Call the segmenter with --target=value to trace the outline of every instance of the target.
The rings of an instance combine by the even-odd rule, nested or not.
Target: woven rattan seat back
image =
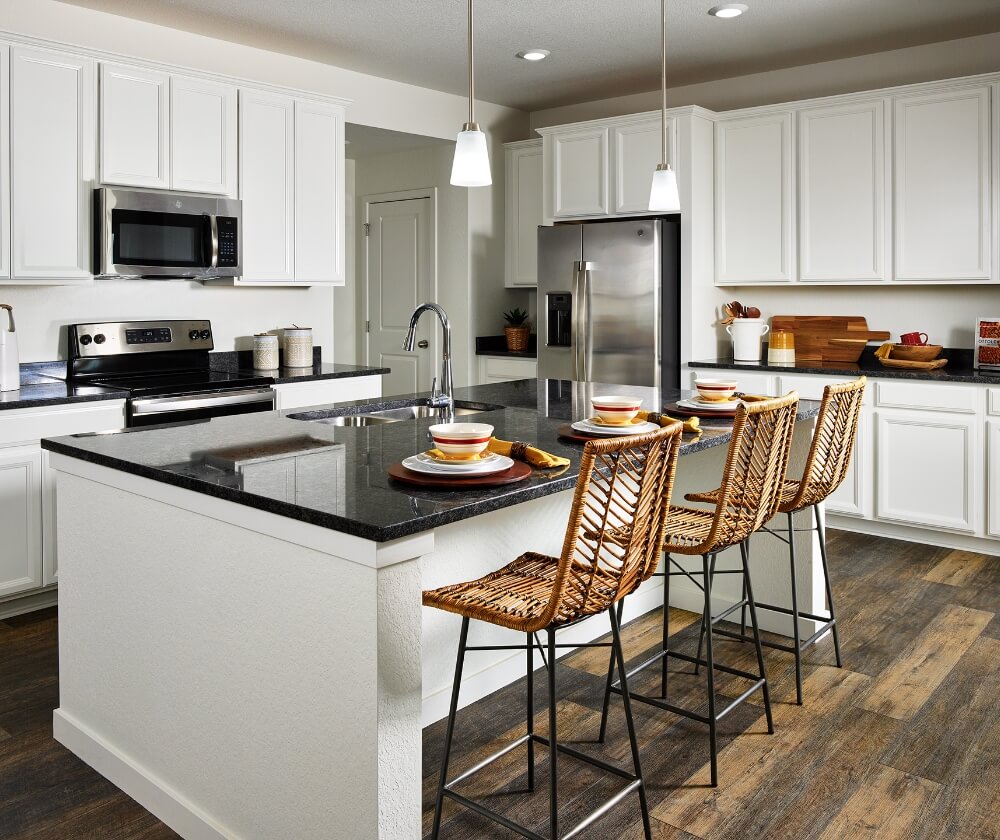
[[[553,587],[546,623],[565,623],[584,616],[599,613],[634,590],[658,561],[676,468],[682,428],[679,422],[644,435],[589,441],[585,446],[563,546]]]
[[[757,530],[777,512],[786,471],[798,401],[798,393],[790,392],[786,396],[738,406],[732,436],[719,490],[719,496],[713,521],[706,542],[696,548],[697,554],[717,550],[740,543]]]
[[[854,381],[826,386],[805,469],[794,496],[781,505],[781,511],[793,512],[824,501],[840,486],[846,477],[852,457],[862,407],[866,378],[861,377]]]

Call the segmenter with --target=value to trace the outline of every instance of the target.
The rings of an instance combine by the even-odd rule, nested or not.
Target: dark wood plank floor
[[[795,706],[792,657],[772,650],[767,655],[775,707],[776,735],[767,736],[759,697],[741,707],[722,722],[719,789],[708,788],[706,728],[642,706],[635,710],[656,840],[742,840],[746,838],[961,838],[1000,840],[1000,559],[833,531],[829,544],[842,626],[845,669],[832,668],[832,643],[824,640],[805,655],[806,706]],[[164,840],[178,836],[51,739],[51,711],[57,704],[57,616],[54,609],[0,622],[0,838],[135,840]],[[627,762],[627,744],[619,702],[614,708],[607,746],[590,745],[599,721],[604,653],[583,650],[560,661],[560,732],[605,759]],[[453,767],[460,770],[523,732],[523,680],[460,712]],[[465,792],[544,833],[548,808],[543,785],[535,795],[525,795],[525,751],[521,748],[465,784]],[[560,764],[565,825],[614,792],[615,780],[565,759]],[[513,836],[485,820],[446,804],[444,837],[452,840],[503,838]],[[634,796],[581,836],[589,838],[642,838]],[[444,726],[439,722],[424,732],[425,830],[429,825]],[[657,647],[659,613],[630,624],[625,633],[628,657],[636,661]],[[671,676],[676,701],[705,708],[700,681],[679,671]],[[677,643],[693,647],[698,636],[695,616],[677,611],[673,625]],[[740,667],[753,665],[749,646],[720,641],[716,657]],[[538,730],[546,730],[544,680],[537,680]],[[742,684],[735,679],[721,681],[721,693],[734,697]],[[538,749],[538,779],[546,779],[547,757]]]

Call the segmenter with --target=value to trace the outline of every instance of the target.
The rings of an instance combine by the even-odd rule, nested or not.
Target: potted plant
[[[523,351],[527,349],[530,335],[530,328],[527,322],[528,316],[527,312],[518,307],[502,314],[507,324],[504,329],[508,350],[513,351]]]

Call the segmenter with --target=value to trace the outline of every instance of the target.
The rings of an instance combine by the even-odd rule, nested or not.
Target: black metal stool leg
[[[708,707],[710,750],[711,787],[718,786],[717,752],[717,729],[714,669],[711,595],[712,589],[712,579],[711,570],[714,566],[715,555],[703,555],[703,567],[705,584],[704,588],[705,600],[703,621],[707,631],[705,639],[708,697]]]
[[[803,705],[801,659],[802,655],[800,637],[797,585],[797,569],[795,543],[794,514],[790,512],[787,514],[788,530],[788,538],[791,581],[791,600],[793,631],[793,638],[796,684],[796,701],[798,705]]]
[[[651,829],[645,785],[642,776],[639,753],[628,687],[620,630],[620,616],[615,616],[614,611],[608,610],[611,617],[613,633],[613,652],[617,659],[618,668],[621,675],[621,685],[624,708],[635,774],[640,780],[638,789],[645,840],[652,840]]]
[[[443,802],[456,716],[470,621],[468,617],[463,617],[460,635],[454,682],[446,731],[445,746],[442,761],[437,794],[435,804],[435,810],[431,837],[435,840],[439,837]]]
[[[741,608],[741,627],[740,636],[746,636],[747,614],[747,605],[744,603]],[[741,599],[743,602],[747,601],[747,587],[745,577],[742,583],[742,590]]]
[[[699,662],[701,657],[706,627],[704,617],[700,629],[698,646],[694,673],[698,676],[700,666]],[[715,555],[713,555],[709,568],[709,575],[714,577],[715,561]],[[711,621],[711,613],[709,613],[709,621]]]
[[[774,733],[774,727],[769,692],[769,686],[767,681],[756,611],[756,606],[753,595],[751,575],[749,565],[749,540],[745,540],[740,546],[750,615],[760,676],[763,681],[762,689],[769,735]]]
[[[527,691],[526,706],[528,769],[528,791],[534,792],[535,784],[534,721],[534,643],[533,634],[528,633],[526,637],[526,652],[527,656],[526,669],[526,685]]]
[[[606,735],[606,731],[609,712],[610,699],[614,680],[615,658],[614,650],[612,650],[610,657],[605,689],[600,727],[598,739],[598,743],[604,743]],[[624,599],[618,602],[617,611],[617,619],[620,627],[624,606]],[[609,617],[614,608],[609,608]],[[612,629],[615,624],[612,620]]]
[[[828,607],[832,624],[832,630],[834,642],[837,667],[843,667],[840,647],[839,634],[834,605],[831,580],[828,567],[825,533],[822,523],[818,506],[814,505],[813,509],[820,548]]]
[[[554,840],[560,836],[559,829],[557,789],[558,784],[557,767],[558,750],[557,725],[556,665],[555,629],[549,627],[547,631],[548,637],[548,659],[549,729],[550,776],[549,781],[550,815],[550,837]]]
[[[663,654],[661,662],[661,698],[666,699],[668,688],[668,658],[666,654],[669,649],[669,596],[670,568],[671,559],[669,554],[665,554],[664,590],[662,624],[662,648]]]

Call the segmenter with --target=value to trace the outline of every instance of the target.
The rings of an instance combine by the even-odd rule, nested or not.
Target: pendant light
[[[473,187],[491,185],[492,182],[486,137],[475,120],[474,111],[474,49],[473,26],[473,0],[468,0],[468,68],[469,90],[469,118],[457,136],[450,183],[456,186]]]
[[[680,212],[680,203],[676,175],[667,161],[666,75],[666,0],[661,0],[661,161],[657,166],[653,175],[648,210],[660,212]]]

